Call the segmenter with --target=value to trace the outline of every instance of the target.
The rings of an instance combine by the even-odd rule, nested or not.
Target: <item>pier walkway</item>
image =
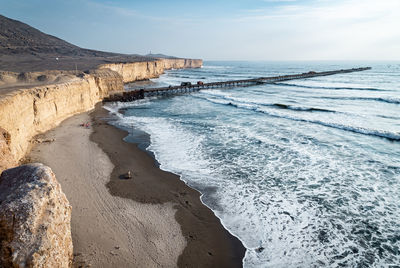
[[[204,89],[225,88],[230,88],[240,86],[246,86],[257,85],[267,83],[272,83],[291,80],[308,78],[355,72],[363,71],[371,69],[371,67],[363,67],[359,68],[345,69],[322,72],[317,72],[311,71],[306,73],[290,75],[267,77],[262,77],[250,79],[238,80],[234,80],[218,82],[190,84],[190,83],[185,85],[154,88],[149,88],[123,92],[113,94],[103,100],[104,102],[115,101],[127,102],[145,98],[145,97],[158,96],[164,96],[168,95],[188,93]]]

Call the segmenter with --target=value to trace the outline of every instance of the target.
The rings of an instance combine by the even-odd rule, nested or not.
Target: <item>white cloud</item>
[[[155,15],[151,13],[145,13],[134,10],[135,5],[130,5],[130,9],[119,7],[115,3],[99,4],[89,0],[84,0],[103,13],[109,13],[113,21],[124,20],[123,24],[127,32],[131,29],[143,29],[140,40],[134,38],[134,44],[145,48],[159,44],[159,50],[174,55],[190,55],[212,59],[286,60],[379,59],[400,59],[400,18],[398,14],[400,9],[400,0],[314,0],[310,2],[278,0],[264,0],[271,3],[275,3],[268,8],[258,8],[238,11],[236,15],[232,13],[214,17],[198,12],[194,14],[187,13],[183,16]],[[124,51],[130,51],[133,42],[126,42]]]
[[[242,39],[251,40],[252,49],[257,51],[265,59],[271,58],[276,59],[389,59],[395,58],[400,59],[400,50],[395,48],[393,42],[400,40],[400,17],[397,13],[400,9],[400,0],[392,0],[379,1],[371,0],[355,0],[327,1],[320,0],[311,4],[303,5],[296,2],[292,4],[279,6],[262,10],[244,12],[244,14],[232,20],[232,22],[246,28],[247,32],[242,33]],[[245,42],[241,45],[245,48]]]

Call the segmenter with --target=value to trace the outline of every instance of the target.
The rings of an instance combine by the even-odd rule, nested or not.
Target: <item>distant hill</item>
[[[1,15],[0,16],[0,47],[1,53],[10,54],[20,54],[51,53],[70,56],[113,56],[120,55],[122,54],[111,53],[86,49],[81,48],[56,37],[44,33],[26,24],[16,20],[10,19]]]
[[[99,51],[81,48],[54,36],[46,34],[22,22],[0,15],[0,70],[13,71],[39,71],[51,69],[67,70],[95,68],[98,64],[117,62],[130,62],[150,60],[154,57],[141,56],[139,55],[130,55]]]

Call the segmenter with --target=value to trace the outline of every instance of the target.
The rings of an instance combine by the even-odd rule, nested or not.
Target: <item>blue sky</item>
[[[82,47],[115,52],[146,54],[150,51],[176,56],[220,60],[400,60],[400,0],[248,0],[239,1],[217,0],[190,1],[176,0],[166,1],[156,0],[138,1],[118,0],[114,1],[96,0],[0,0],[0,14],[25,22],[45,32],[59,37]]]

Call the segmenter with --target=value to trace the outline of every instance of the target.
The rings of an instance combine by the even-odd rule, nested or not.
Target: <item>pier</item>
[[[153,96],[165,96],[169,95],[189,93],[205,89],[225,88],[229,88],[241,86],[249,86],[262,84],[279,82],[298,79],[302,79],[323,76],[363,71],[372,69],[369,67],[362,67],[360,68],[345,69],[322,72],[317,72],[311,71],[306,73],[269,77],[262,77],[250,79],[236,80],[206,83],[200,81],[196,84],[187,83],[183,83],[179,86],[173,86],[154,88],[148,88],[122,92],[113,94],[103,100],[105,102],[115,101],[126,102],[142,99]]]

